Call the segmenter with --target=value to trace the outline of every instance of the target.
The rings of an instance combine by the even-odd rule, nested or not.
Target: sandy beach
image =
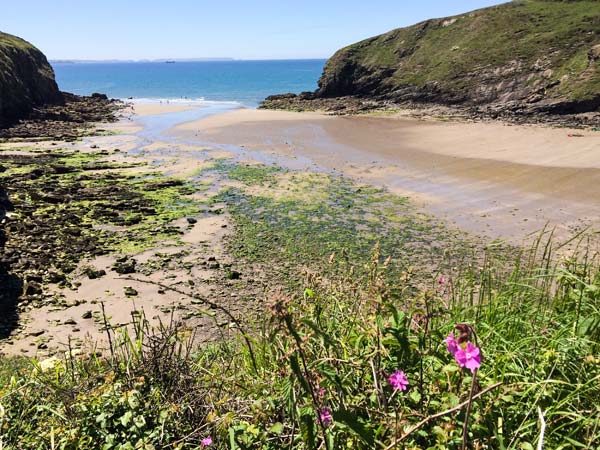
[[[369,183],[385,186],[394,192],[409,196],[435,213],[465,229],[497,238],[519,239],[548,225],[557,228],[557,233],[567,236],[582,227],[600,223],[600,132],[533,126],[513,126],[500,123],[468,123],[420,120],[394,117],[354,116],[328,116],[320,114],[254,110],[244,109],[178,125],[173,131],[177,138],[241,146],[251,152],[278,154],[312,161],[317,165]]]
[[[126,110],[121,121],[107,127],[117,134],[87,138],[75,145],[81,152],[97,149],[122,149],[106,158],[114,162],[139,164],[123,171],[131,176],[156,170],[188,181],[220,159],[241,163],[263,163],[292,168],[287,185],[282,174],[280,191],[266,192],[264,187],[246,187],[257,195],[289,195],[293,177],[325,172],[349,177],[359,182],[384,187],[411,200],[416,212],[422,210],[460,230],[518,244],[531,241],[531,235],[546,226],[555,227],[558,238],[567,239],[588,225],[597,230],[600,225],[600,133],[526,126],[508,126],[497,123],[468,123],[429,121],[392,117],[336,117],[313,113],[298,113],[240,109],[225,113],[221,112],[168,128],[182,112],[195,108],[189,105],[135,104],[133,110]],[[225,295],[223,275],[203,266],[188,273],[180,267],[164,268],[139,280],[125,278],[111,270],[116,258],[104,256],[83,262],[77,273],[89,266],[107,273],[102,279],[88,279],[80,274],[77,278],[80,287],[74,290],[56,289],[69,307],[67,312],[51,303],[35,313],[23,315],[21,338],[0,349],[13,354],[37,354],[36,339],[46,329],[47,346],[65,346],[70,336],[78,342],[103,340],[96,304],[104,302],[107,312],[116,323],[125,323],[137,307],[142,305],[153,319],[168,320],[169,310],[175,304],[183,317],[193,305],[193,301],[175,292],[164,292],[148,282],[186,284],[189,277],[204,282],[198,285],[197,293],[209,297]],[[181,232],[181,243],[187,251],[183,264],[215,258],[223,263],[232,264],[235,260],[224,251],[223,239],[232,227],[226,214],[199,218],[192,227],[184,218],[174,224]],[[151,250],[134,255],[141,265],[181,252],[181,248],[167,240]],[[205,200],[226,186],[240,186],[204,174],[203,183],[212,188],[194,193],[194,199]],[[145,301],[138,305],[123,292],[128,286],[134,288]],[[147,118],[153,127],[158,119],[166,128],[156,134],[147,134]],[[205,317],[200,322],[205,337],[217,332]],[[42,151],[52,148],[52,143],[32,143],[32,149]],[[261,288],[240,283],[239,291],[255,292]],[[18,153],[17,145],[5,144],[5,155]],[[96,320],[80,320],[94,310]],[[265,275],[259,270],[251,275],[255,281]]]

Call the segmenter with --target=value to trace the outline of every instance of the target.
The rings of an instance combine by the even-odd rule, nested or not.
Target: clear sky
[[[0,30],[22,37],[40,48],[51,59],[141,59],[215,57],[231,57],[241,59],[328,58],[337,49],[362,39],[429,18],[452,15],[504,2],[500,0],[303,0],[296,1],[276,0],[22,0],[16,1],[0,0]]]

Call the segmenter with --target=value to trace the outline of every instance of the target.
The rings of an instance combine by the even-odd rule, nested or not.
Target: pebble
[[[135,289],[129,286],[127,286],[124,288],[124,292],[127,297],[131,297],[136,296],[138,295],[138,291]]]

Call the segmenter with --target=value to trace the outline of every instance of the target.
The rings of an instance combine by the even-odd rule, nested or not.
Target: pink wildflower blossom
[[[465,367],[469,369],[474,373],[475,370],[480,367],[481,363],[481,359],[480,348],[473,346],[471,342],[468,342],[465,349],[460,348],[453,354],[460,367]]]
[[[406,390],[409,383],[408,379],[403,371],[397,371],[388,377],[388,381],[395,391],[401,390],[402,391]]]
[[[450,333],[448,337],[443,341],[447,346],[447,350],[454,356],[459,349],[459,346],[457,341],[454,335],[454,333]]]
[[[439,277],[438,282],[440,284],[444,284],[448,281],[447,280],[446,278],[442,276],[443,277]]]
[[[209,447],[213,442],[211,437],[209,436],[201,440],[201,443],[202,447]]]
[[[329,408],[323,408],[319,413],[319,418],[318,416],[317,422],[325,426],[329,426],[333,421],[333,419],[331,411]]]

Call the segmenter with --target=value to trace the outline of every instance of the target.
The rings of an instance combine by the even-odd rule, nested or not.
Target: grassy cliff
[[[584,1],[518,0],[456,16],[428,20],[409,27],[397,29],[340,49],[327,63],[315,94],[319,98],[354,96],[385,101],[426,103],[498,108],[502,110],[559,113],[577,113],[597,110],[600,105],[600,1]]]
[[[54,78],[54,72],[43,53],[29,43],[17,37],[0,32],[0,126],[10,124],[27,115],[33,107],[48,104],[62,103],[62,97]]]

